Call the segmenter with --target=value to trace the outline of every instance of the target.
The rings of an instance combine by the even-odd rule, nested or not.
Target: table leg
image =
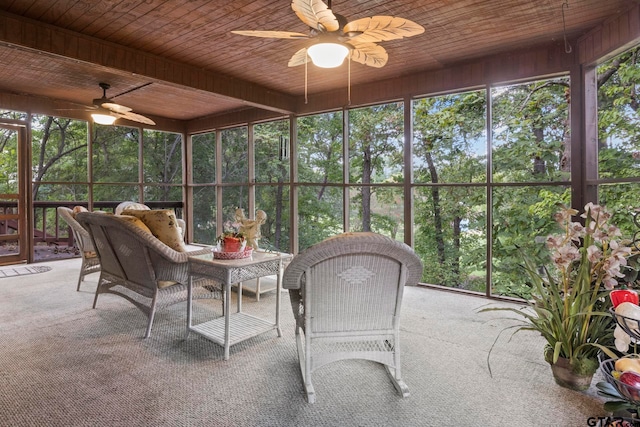
[[[241,312],[242,310],[242,288],[243,282],[239,282],[237,285],[237,312]]]
[[[188,295],[187,302],[187,326],[186,330],[185,339],[188,338],[192,324],[192,293],[193,279],[190,274],[188,280],[187,291]]]
[[[282,260],[280,260],[278,266],[277,282],[276,291],[276,327],[278,338],[282,336],[280,325],[280,309],[281,297],[282,283],[283,267]]]
[[[224,308],[225,324],[224,347],[224,360],[229,360],[230,335],[230,312],[229,308],[230,304],[231,284],[225,284]]]

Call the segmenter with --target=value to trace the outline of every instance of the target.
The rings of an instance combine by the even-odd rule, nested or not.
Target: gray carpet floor
[[[485,299],[425,288],[406,288],[401,321],[402,365],[403,375],[412,396],[402,399],[397,394],[381,366],[365,361],[342,361],[321,368],[312,375],[318,399],[312,406],[305,401],[297,359],[292,316],[285,292],[282,309],[283,337],[272,331],[231,347],[231,358],[224,362],[221,347],[194,334],[185,337],[186,302],[158,312],[150,339],[142,339],[147,318],[124,299],[111,295],[101,295],[96,309],[91,308],[98,275],[88,276],[79,293],[75,291],[80,259],[47,262],[52,271],[0,280],[0,426],[449,426],[586,426],[591,418],[605,415],[594,385],[602,378],[597,373],[590,390],[582,394],[556,386],[542,356],[543,340],[534,333],[502,334],[491,356],[492,376],[487,367],[487,353],[499,331],[512,323],[500,312],[478,313],[489,302]],[[250,293],[243,297],[243,310],[261,316],[274,316],[275,293],[266,293],[258,303]],[[220,314],[220,303],[217,299],[196,302],[196,318],[203,319]]]

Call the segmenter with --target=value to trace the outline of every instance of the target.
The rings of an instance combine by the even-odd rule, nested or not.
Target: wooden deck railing
[[[33,202],[34,234],[34,244],[40,243],[57,244],[64,244],[70,247],[73,246],[73,236],[67,224],[58,217],[56,208],[59,206],[65,206],[71,208],[78,205],[88,207],[88,202],[50,201],[37,201]],[[144,203],[152,209],[174,209],[178,218],[182,217],[182,202],[148,202]],[[93,209],[113,212],[120,201],[93,202]],[[11,234],[11,230],[17,230],[17,221],[13,220],[8,220],[4,221],[0,221],[0,234]],[[0,212],[5,212],[9,209],[15,209],[17,206],[17,202],[7,201],[0,201]],[[54,225],[50,226],[52,220]]]

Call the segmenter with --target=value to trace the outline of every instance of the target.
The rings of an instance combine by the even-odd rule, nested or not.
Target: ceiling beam
[[[451,64],[442,69],[411,74],[398,78],[388,79],[360,85],[354,85],[351,89],[351,103],[348,104],[347,87],[327,92],[310,94],[306,103],[303,96],[298,99],[298,114],[306,114],[345,107],[349,108],[391,101],[399,101],[407,97],[414,98],[450,92],[482,88],[489,84],[513,82],[534,77],[538,78],[566,73],[575,62],[576,58],[575,54],[567,54],[559,41],[548,45],[534,47],[456,64]]]
[[[210,92],[222,97],[242,102],[249,107],[254,107],[286,114],[293,113],[296,105],[296,98],[247,81],[234,78],[123,46],[12,14],[0,11],[0,41],[9,45],[31,49],[87,63],[94,64],[147,77],[152,79]]]

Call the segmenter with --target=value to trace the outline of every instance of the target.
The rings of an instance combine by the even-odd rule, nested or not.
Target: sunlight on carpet
[[[19,267],[6,267],[0,268],[0,278],[4,278],[20,276],[24,275],[35,274],[50,271],[52,267],[46,266],[21,266]]]

